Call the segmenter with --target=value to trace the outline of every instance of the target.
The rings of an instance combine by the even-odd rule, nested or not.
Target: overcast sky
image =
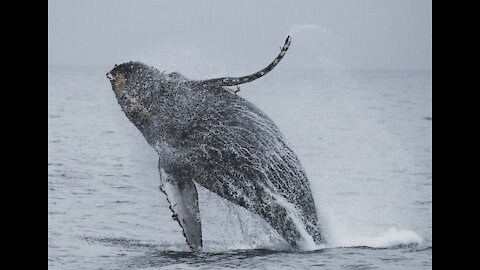
[[[168,68],[178,69],[184,66],[194,66],[199,69],[221,66],[237,66],[242,68],[261,67],[274,58],[288,33],[292,34],[293,42],[288,57],[292,68],[327,66],[326,62],[335,62],[348,69],[399,69],[432,70],[432,0],[290,0],[228,0],[187,1],[119,0],[105,1],[93,0],[71,1],[49,1],[48,14],[48,65],[108,66],[128,60],[138,60],[157,66],[160,70],[162,64]]]

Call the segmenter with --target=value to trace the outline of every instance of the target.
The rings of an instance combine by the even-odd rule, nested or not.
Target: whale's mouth
[[[120,73],[116,73],[108,72],[106,75],[112,85],[112,88],[115,93],[119,96],[121,97],[125,96],[126,92],[126,79],[124,75]]]
[[[111,81],[115,79],[115,78],[109,71],[106,75],[107,78]]]

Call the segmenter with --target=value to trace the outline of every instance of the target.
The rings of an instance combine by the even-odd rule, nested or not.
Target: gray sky
[[[128,60],[138,60],[165,69],[196,69],[221,67],[227,69],[232,66],[242,69],[260,68],[275,57],[287,34],[291,32],[293,39],[292,46],[287,56],[291,68],[326,67],[339,64],[348,69],[401,69],[432,70],[432,0],[300,0],[235,0],[177,1],[127,0],[103,1],[93,0],[71,1],[67,0],[57,1],[51,0],[48,9],[48,65],[110,66]]]

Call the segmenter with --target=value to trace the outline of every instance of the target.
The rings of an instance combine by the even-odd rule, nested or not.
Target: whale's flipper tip
[[[198,81],[192,81],[191,83],[194,85],[200,85],[204,88],[213,87],[217,87],[234,86],[242,84],[251,82],[265,75],[274,69],[283,58],[290,46],[292,38],[288,35],[283,46],[280,48],[280,52],[276,58],[267,66],[261,70],[253,74],[241,77],[225,77],[206,80]]]
[[[286,39],[285,44],[286,44],[290,45],[291,43],[291,39],[292,41],[291,35],[288,35]]]

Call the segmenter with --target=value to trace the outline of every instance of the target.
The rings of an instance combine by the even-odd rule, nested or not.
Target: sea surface
[[[328,244],[326,248],[299,251],[292,250],[263,220],[199,187],[204,243],[204,252],[190,253],[179,226],[172,218],[166,198],[160,191],[156,154],[122,112],[105,74],[111,68],[89,67],[49,67],[48,78],[48,268],[53,269],[221,269],[225,268],[264,269],[432,269],[432,73],[423,71],[327,71],[318,69],[300,70],[278,69],[263,78],[242,87],[238,94],[258,106],[275,121],[295,150],[307,172]]]

